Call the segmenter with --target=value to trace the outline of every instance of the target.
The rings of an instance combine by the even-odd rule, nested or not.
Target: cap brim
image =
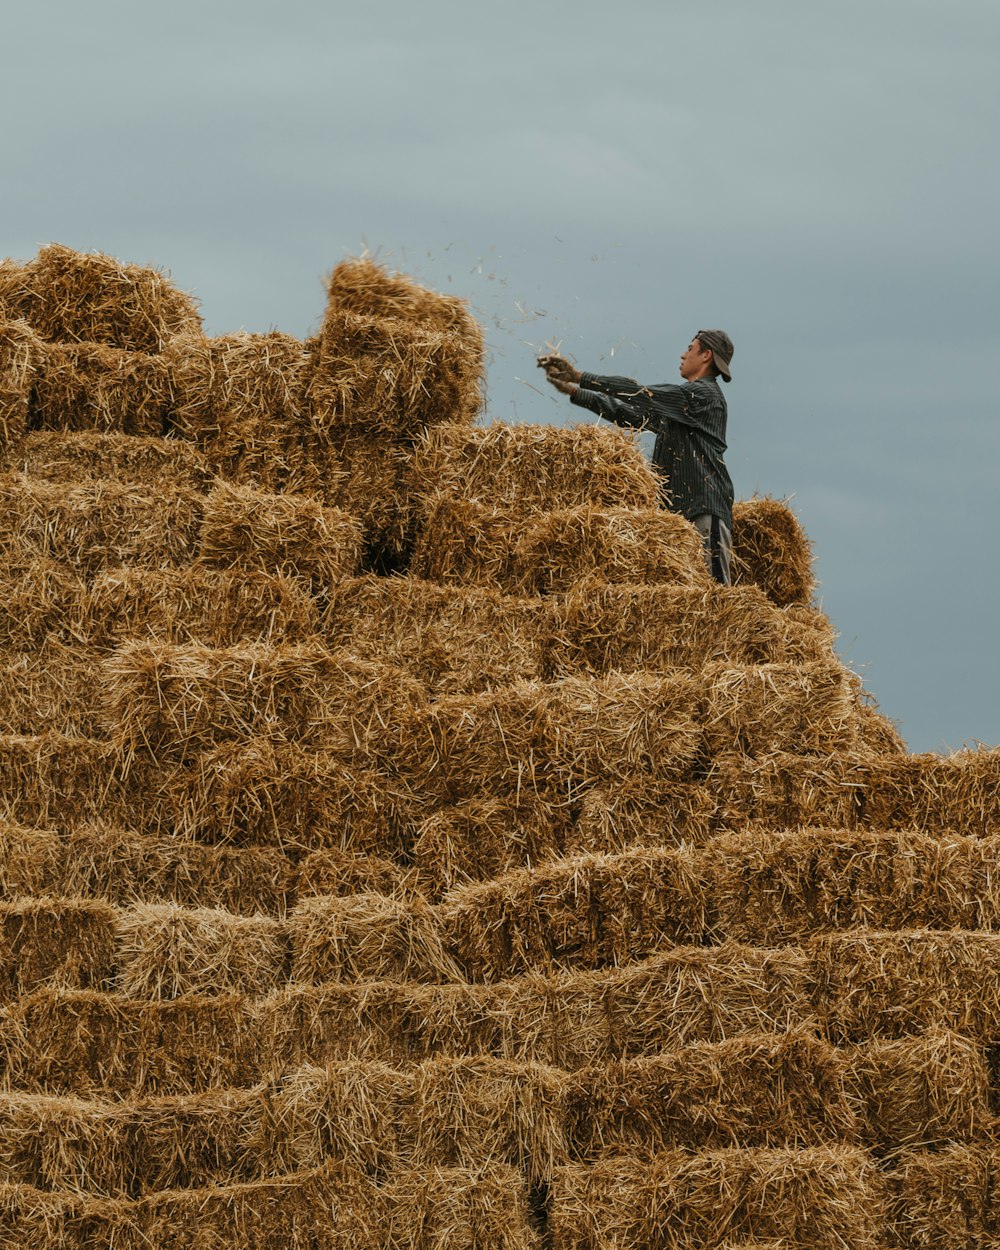
[[[729,362],[725,361],[719,354],[713,351],[713,359],[716,367],[720,374],[727,382],[731,380],[731,372]]]

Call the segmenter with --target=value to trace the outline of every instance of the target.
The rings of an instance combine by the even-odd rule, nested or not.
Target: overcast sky
[[[489,415],[493,419],[566,423],[582,415],[540,388],[533,355],[547,342],[559,343],[581,366],[655,382],[677,380],[678,355],[698,326],[722,326],[734,340],[729,462],[739,498],[756,492],[789,497],[815,543],[823,606],[841,633],[840,649],[916,751],[1000,742],[996,512],[1000,462],[998,293],[1000,9],[995,0],[744,0],[474,3],[215,0],[35,2],[4,10],[1,251],[25,259],[50,240],[165,267],[200,299],[208,331],[311,329],[322,311],[322,274],[364,245],[425,283],[469,297],[490,337]]]

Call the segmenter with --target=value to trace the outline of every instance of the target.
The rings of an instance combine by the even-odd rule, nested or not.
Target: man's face
[[[706,365],[708,365],[712,358],[710,350],[702,348],[699,338],[693,338],[687,349],[682,355],[680,362],[680,375],[686,380],[691,380],[702,375]]]

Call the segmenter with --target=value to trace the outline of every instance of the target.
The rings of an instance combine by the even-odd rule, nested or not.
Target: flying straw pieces
[[[994,1245],[997,1229],[996,1179],[1000,1150],[996,1145],[960,1144],[934,1150],[912,1149],[901,1151],[884,1174],[888,1195],[889,1226],[892,1243],[910,1250],[938,1250],[942,1247],[988,1247]]]
[[[63,484],[33,481],[18,474],[0,475],[0,553],[5,561],[21,567],[36,559],[52,559],[70,565],[80,576],[92,576],[104,569],[124,564],[152,568],[184,564],[194,559],[201,519],[201,498],[184,488],[162,488],[154,493],[133,482],[98,481],[66,488]]]
[[[550,1228],[554,1250],[599,1250],[613,1246],[655,1246],[660,1250],[717,1250],[728,1242],[776,1240],[788,1250],[875,1250],[883,1217],[874,1162],[858,1148],[833,1144],[800,1149],[732,1149],[691,1154],[673,1149],[649,1158],[622,1156],[589,1167],[573,1166],[558,1170],[550,1194]]]
[[[96,653],[89,648],[65,644],[57,639],[50,639],[35,650],[0,653],[0,722],[7,732],[28,735],[54,731],[68,735],[95,736],[99,733],[100,677]]]
[[[442,586],[410,576],[380,577],[370,575],[343,581],[333,588],[323,619],[323,633],[332,647],[350,647],[359,658],[375,658],[399,667],[423,683],[431,697],[460,693],[471,693],[524,680],[540,680],[545,676],[551,611],[549,603],[537,599],[508,596],[487,589]]]
[[[496,981],[530,972],[596,968],[633,962],[672,944],[700,942],[706,931],[705,894],[694,854],[687,850],[641,850],[617,856],[581,856],[506,875],[489,882],[456,888],[445,899],[439,911],[453,951],[472,981]]]
[[[31,429],[50,431],[92,431],[142,436],[161,436],[165,431],[172,394],[167,365],[162,356],[124,350],[99,344],[56,343],[43,345],[27,418]]]
[[[699,669],[714,663],[745,665],[808,663],[833,659],[830,623],[810,619],[807,608],[777,609],[757,587],[724,588],[720,586],[631,585],[595,586],[588,584],[552,601],[554,640],[550,662],[555,672],[630,670],[662,671],[677,667]]]
[[[194,566],[154,570],[124,567],[97,574],[87,588],[78,594],[71,616],[72,634],[98,648],[112,649],[134,639],[176,645],[199,643],[205,646],[224,648],[246,643],[260,645],[303,642],[317,634],[319,615],[315,604],[302,583],[283,574]]]
[[[701,1043],[649,1057],[593,1066],[571,1074],[568,1098],[568,1134],[574,1158],[594,1161],[603,1155],[651,1153],[675,1146],[691,1150],[762,1146],[809,1146],[829,1142],[855,1142],[859,1131],[845,1055],[803,1028],[782,1034],[749,1034],[718,1043]]]
[[[389,666],[354,659],[348,652],[334,653],[317,644],[278,646],[242,644],[229,648],[212,648],[193,643],[177,645],[134,640],[115,650],[102,664],[105,708],[113,740],[126,752],[149,751],[159,759],[184,758],[227,741],[266,737],[338,751],[347,759],[373,763],[396,748],[396,739],[423,701],[420,687]]]
[[[199,332],[200,318],[192,298],[176,289],[159,270],[121,263],[112,257],[96,253],[80,253],[56,243],[42,248],[35,259],[26,265],[18,283],[22,291],[23,313],[38,335],[47,341],[90,342],[137,352],[160,353],[169,339],[178,334]]]
[[[860,1099],[865,1141],[875,1147],[896,1150],[906,1146],[939,1146],[949,1142],[967,1141],[993,1135],[997,1121],[990,1109],[990,1077],[984,1045],[946,1030],[932,1030],[923,1036],[886,1041],[873,1041],[851,1048],[845,1057],[850,1069],[850,1081]]]
[[[717,804],[712,792],[704,785],[671,779],[659,779],[639,775],[631,780],[590,786],[579,795],[578,813],[565,841],[566,854],[598,853],[615,854],[635,846],[662,847],[704,842],[710,835]]]
[[[286,974],[287,950],[284,927],[276,920],[261,916],[237,916],[223,910],[205,908],[187,909],[171,903],[139,903],[117,914],[114,989],[125,997],[136,999],[176,999],[193,995],[224,995],[231,992],[265,993],[281,984]]]
[[[221,477],[265,490],[301,490],[316,485],[314,469],[310,462],[310,425],[302,410],[301,395],[308,360],[304,344],[294,337],[276,331],[268,334],[238,333],[215,338],[189,337],[173,339],[166,352],[174,394],[169,426],[182,438],[192,440]]]
[[[792,604],[808,604],[817,586],[812,566],[811,545],[794,514],[786,503],[767,498],[755,498],[736,502],[733,511],[733,533],[732,572],[734,585],[751,584],[759,586],[776,605],[783,607]]]
[[[32,390],[43,351],[42,345],[25,321],[6,320],[0,304],[0,449],[8,447],[22,436],[27,427]]]
[[[206,564],[217,567],[282,575],[299,579],[313,592],[322,593],[343,578],[353,576],[359,569],[361,531],[357,521],[338,509],[328,508],[310,497],[265,493],[221,482],[205,499],[200,539],[200,557]]]
[[[292,951],[291,980],[307,984],[333,980],[361,981],[390,980],[429,983],[464,979],[447,949],[438,915],[418,899],[403,900],[371,893],[350,896],[318,896],[302,899],[290,915],[288,925]]]
[[[946,838],[917,833],[809,829],[788,831],[766,829],[720,835],[705,847],[703,858],[719,931],[732,939],[767,945],[795,942],[821,930],[861,927],[890,930],[922,927],[972,929],[980,927],[980,897],[996,892],[990,888],[992,861],[988,870],[979,841],[955,836]]]
[[[566,1092],[569,1081],[564,1071],[544,1064],[512,1062],[474,1057],[456,1060],[440,1059],[426,1061],[414,1070],[412,1096],[404,1110],[404,1129],[414,1165],[431,1168],[448,1164],[476,1170],[484,1164],[508,1163],[534,1184],[550,1179],[556,1167],[569,1161],[566,1137]]]
[[[490,509],[473,501],[441,494],[428,500],[426,518],[415,539],[411,567],[413,574],[445,584],[490,586],[515,594],[564,594],[580,582],[707,585],[709,580],[697,531],[683,518],[661,509],[597,509],[590,505],[532,516]]]
[[[39,431],[27,435],[18,445],[15,456],[11,455],[12,465],[30,478],[75,485],[94,479],[109,478],[139,482],[155,488],[165,485],[206,491],[212,483],[214,475],[204,456],[194,447],[174,439],[82,431],[68,434],[60,431]]]
[[[8,1011],[0,1033],[8,1086],[30,1092],[87,1096],[146,1096],[204,1092],[213,1088],[248,1086],[258,1080],[263,1061],[256,1021],[238,995],[196,996],[172,1000],[134,1000],[100,991],[45,988],[20,998]]]
[[[868,825],[890,828],[919,827],[928,832],[955,832],[979,837],[1000,830],[1000,748],[961,750],[946,757],[930,754],[866,759],[859,770],[862,787],[864,819]]]
[[[564,428],[530,424],[510,425],[500,422],[474,428],[463,424],[445,424],[428,430],[416,445],[410,469],[411,489],[423,506],[440,491],[458,499],[469,499],[496,510],[527,514],[587,507],[651,510],[659,503],[659,481],[633,438],[622,430],[586,425]]]
[[[0,903],[0,994],[7,1003],[44,985],[60,985],[72,988],[85,988],[101,984],[108,976],[114,960],[114,910],[104,903],[92,900],[21,898]]]
[[[518,868],[527,868],[558,857],[569,835],[571,823],[569,811],[552,797],[524,792],[514,796],[486,796],[436,811],[415,825],[412,857],[416,880],[420,889],[432,899],[438,899],[452,887],[471,881],[486,881]]]
[[[948,1029],[988,1042],[994,1040],[1000,1011],[1000,935],[975,931],[920,929],[893,933],[857,929],[814,935],[803,944],[815,970],[814,996],[828,1034],[836,1043],[861,1042],[868,1038],[895,1038],[937,1027]]]
[[[30,650],[52,637],[66,638],[69,632],[72,609],[84,592],[84,583],[72,569],[51,559],[33,558],[30,552],[21,558],[8,558],[0,572],[0,647],[11,651]]]

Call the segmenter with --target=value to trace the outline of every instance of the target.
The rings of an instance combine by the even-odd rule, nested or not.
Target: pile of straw
[[[51,431],[93,431],[141,436],[159,436],[165,432],[172,399],[171,379],[163,356],[125,350],[96,343],[56,343],[43,346],[32,393],[28,420],[31,429]]]
[[[42,247],[36,258],[15,274],[8,270],[20,315],[28,320],[39,337],[50,342],[96,343],[136,352],[159,353],[173,336],[200,330],[200,318],[192,298],[176,289],[159,270],[124,264],[101,253],[80,253],[59,244]]]
[[[753,584],[759,586],[777,606],[809,603],[816,586],[812,565],[811,545],[794,514],[787,504],[765,497],[736,502],[733,512],[733,549],[732,568],[734,585]]]
[[[499,511],[508,510],[531,514],[587,507],[650,510],[659,502],[659,482],[634,439],[620,430],[590,425],[567,428],[497,423],[473,428],[463,424],[445,424],[429,430],[416,446],[410,470],[411,488],[423,505],[440,491],[456,499],[469,499]]]
[[[194,447],[174,439],[103,433],[95,431],[78,431],[68,434],[57,431],[40,431],[28,435],[18,444],[12,465],[30,478],[71,485],[98,479],[117,479],[139,482],[158,490],[164,485],[206,491],[212,483],[214,474],[205,457]]]
[[[21,319],[26,315],[30,307],[29,270],[27,265],[9,258],[2,258],[0,262],[0,318]]]
[[[5,448],[16,441],[27,428],[32,391],[43,351],[42,345],[25,321],[17,320],[6,320],[0,303],[0,449]]]
[[[780,752],[750,760],[743,754],[730,752],[717,756],[703,782],[716,798],[715,828],[725,830],[751,827],[763,830],[790,829],[807,826],[851,829],[857,828],[863,792],[863,774],[857,760],[841,754],[802,755]]]

